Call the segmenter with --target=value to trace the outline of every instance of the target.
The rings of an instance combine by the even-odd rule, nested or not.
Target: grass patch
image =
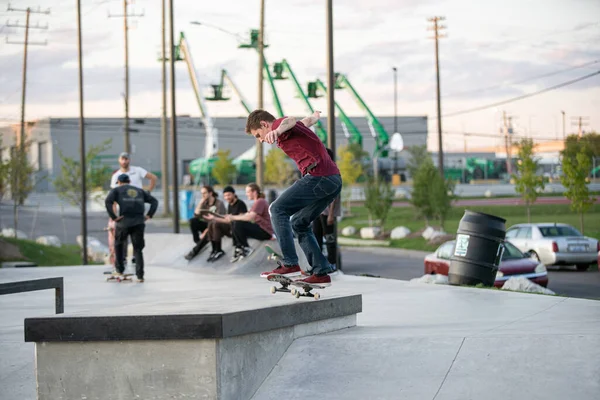
[[[30,261],[35,263],[39,266],[59,266],[82,265],[81,250],[78,245],[71,244],[63,245],[60,247],[55,247],[43,245],[30,240],[26,240],[3,237],[2,240],[17,246],[24,258],[20,260],[16,259],[5,259],[0,255],[0,261]]]
[[[518,205],[491,205],[485,206],[452,207],[445,225],[445,231],[452,234],[456,233],[460,221],[466,209],[494,215],[506,219],[506,228],[519,223],[527,223],[526,207]],[[579,229],[579,216],[571,211],[569,204],[540,204],[531,207],[531,222],[552,222],[569,224]],[[426,228],[424,219],[416,218],[414,207],[393,207],[390,212],[384,228],[388,234],[394,227],[405,226],[413,232]],[[594,204],[585,215],[585,235],[600,240],[600,204]],[[358,231],[363,227],[368,227],[368,212],[363,206],[351,207],[352,216],[344,218],[339,224],[340,231],[347,226],[354,226]],[[431,245],[424,239],[420,237],[392,240],[390,247],[429,251],[436,249],[439,245]],[[433,225],[438,224],[434,220]]]

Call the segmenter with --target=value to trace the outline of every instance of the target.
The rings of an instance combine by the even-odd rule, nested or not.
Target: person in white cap
[[[129,165],[131,158],[129,153],[125,152],[121,152],[118,160],[120,168],[114,172],[111,178],[110,185],[111,189],[118,187],[118,177],[123,174],[127,175],[130,180],[129,184],[143,190],[143,180],[147,178],[150,182],[146,190],[150,192],[153,190],[157,182],[157,176],[141,167]],[[109,219],[108,228],[108,235],[110,259],[111,264],[115,266],[115,251],[114,244],[115,224],[113,220]],[[115,204],[114,212],[117,212]],[[131,263],[135,262],[134,258]]]

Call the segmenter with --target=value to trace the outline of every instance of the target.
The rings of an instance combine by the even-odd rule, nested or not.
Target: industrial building
[[[62,164],[59,151],[66,157],[79,159],[79,118],[47,118],[26,122],[26,139],[31,142],[29,156],[40,178],[34,191],[41,192],[53,191],[52,181],[60,171]],[[130,118],[130,132],[132,164],[141,166],[159,176],[161,175],[161,144],[160,140],[161,124],[160,118]],[[111,140],[109,148],[95,161],[118,169],[118,154],[124,149],[123,118],[85,118],[86,147],[100,144],[109,139]],[[177,121],[179,180],[180,184],[185,182],[189,163],[193,160],[204,156],[206,134],[201,118],[186,116],[178,116]],[[244,133],[246,119],[242,117],[213,119],[215,126],[218,130],[218,149],[231,150],[231,157],[235,158],[251,148],[255,143],[255,139]],[[405,149],[412,146],[427,144],[427,116],[399,116],[397,120],[399,131],[403,137]],[[20,125],[16,124],[0,128],[2,143],[1,155],[5,159],[9,156],[11,147],[17,145]],[[352,121],[363,135],[363,149],[372,155],[375,146],[375,140],[371,135],[367,120],[363,117],[350,117]],[[336,119],[336,147],[342,146],[348,142],[340,121]],[[379,117],[379,121],[391,136],[394,131],[394,117]],[[398,152],[398,166],[406,165],[407,151]],[[328,119],[322,118],[322,122],[325,127]],[[394,153],[390,152],[389,156],[394,157]]]

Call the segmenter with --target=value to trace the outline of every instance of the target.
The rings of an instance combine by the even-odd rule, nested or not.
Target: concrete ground
[[[493,290],[414,284],[403,281],[343,275],[336,275],[332,287],[322,291],[323,298],[360,292],[363,296],[363,312],[358,315],[357,327],[329,334],[298,339],[292,344],[254,396],[255,400],[282,398],[300,399],[308,396],[329,399],[538,399],[597,399],[600,391],[600,302],[562,297],[503,292]],[[180,238],[148,235],[147,242],[149,249],[162,249],[160,256],[148,249],[148,261],[155,260],[154,265],[147,266],[146,283],[105,283],[101,266],[15,269],[0,269],[0,282],[58,276],[65,277],[65,313],[87,313],[132,305],[154,309],[162,304],[180,304],[182,310],[222,307],[229,302],[261,305],[300,301],[315,301],[307,298],[296,299],[285,293],[269,294],[270,284],[256,275],[269,264],[260,250],[245,263],[226,269],[209,267],[200,261],[188,265],[164,254]],[[33,343],[23,343],[23,318],[53,314],[53,291],[45,291],[0,296],[0,399],[35,399]]]

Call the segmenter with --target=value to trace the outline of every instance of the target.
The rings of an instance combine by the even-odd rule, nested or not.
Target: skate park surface
[[[376,278],[349,276],[338,273],[332,277],[333,286],[321,291],[322,301],[362,294],[362,312],[357,315],[356,326],[327,333],[297,338],[287,347],[256,391],[245,398],[258,399],[298,399],[315,396],[327,399],[597,399],[600,389],[600,302],[588,300],[481,289],[421,284]],[[257,276],[276,265],[267,259],[262,243],[250,241],[256,252],[235,264],[228,263],[232,245],[225,239],[223,248],[228,255],[212,265],[205,262],[208,251],[203,252],[189,263],[182,257],[190,248],[189,235],[150,234],[146,236],[146,283],[106,283],[102,274],[106,266],[0,269],[0,282],[56,277],[65,277],[65,315],[122,314],[128,310],[135,314],[158,313],[162,310],[213,311],[243,304],[247,307],[262,307],[314,302],[311,298],[296,299],[286,293],[270,294],[270,284]],[[0,399],[36,399],[34,344],[23,342],[23,319],[53,315],[54,301],[51,290],[0,296]]]

